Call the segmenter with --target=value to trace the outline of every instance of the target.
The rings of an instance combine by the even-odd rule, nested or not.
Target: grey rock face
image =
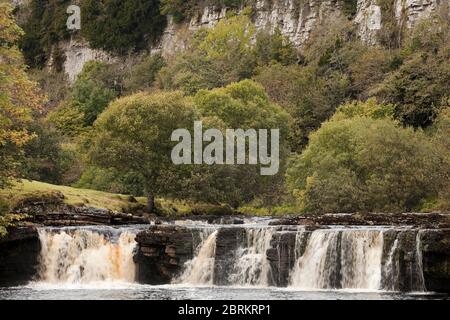
[[[257,30],[266,30],[273,32],[278,28],[282,34],[291,40],[294,45],[300,49],[309,38],[312,32],[321,24],[343,15],[342,0],[256,0],[253,6],[253,19]],[[222,8],[211,6],[205,6],[203,10],[189,21],[179,24],[174,23],[172,18],[168,16],[168,24],[158,45],[149,50],[153,52],[161,52],[164,56],[168,57],[186,49],[193,33],[203,27],[210,28],[215,26],[220,20],[226,18],[227,8]],[[91,60],[109,62],[117,61],[121,57],[115,57],[101,50],[92,50],[86,42],[70,41],[60,45],[66,57],[64,69],[70,81],[73,82],[81,71],[85,63]],[[440,10],[448,10],[450,0],[393,0],[395,16],[399,25],[405,25],[410,29],[420,20],[427,17]],[[356,13],[352,20],[357,26],[360,38],[367,43],[376,45],[378,32],[383,29],[383,12],[378,0],[358,0]],[[15,0],[19,6],[25,0]]]
[[[137,280],[140,282],[154,285],[170,283],[176,277],[182,273],[184,264],[189,260],[193,258],[194,250],[194,238],[193,233],[189,229],[181,227],[153,226],[148,231],[142,232],[137,236],[136,240],[139,245],[135,257],[135,261],[137,265]]]
[[[443,230],[426,230],[421,233],[421,238],[423,257],[423,265],[425,282],[426,286],[430,291],[443,292],[450,292],[450,229]]]

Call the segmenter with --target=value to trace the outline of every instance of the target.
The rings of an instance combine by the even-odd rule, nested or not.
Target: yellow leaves
[[[7,228],[12,226],[16,223],[28,217],[26,215],[10,214],[8,213],[4,215],[0,215],[0,238],[3,237],[7,235]]]
[[[37,136],[34,134],[29,134],[29,132],[24,129],[20,131],[15,131],[13,130],[9,131],[5,131],[3,134],[0,130],[0,146],[5,144],[7,143],[11,143],[19,147],[23,147],[26,144],[31,140],[35,138]]]
[[[214,59],[220,58],[228,53],[236,52],[229,49],[233,48],[239,52],[244,52],[251,49],[251,41],[255,34],[255,28],[248,17],[244,16],[238,16],[220,21],[214,29],[209,30],[206,37],[199,47],[203,51],[204,51],[209,58]]]
[[[13,8],[9,3],[0,2],[0,45],[9,46],[16,43],[20,37],[24,34],[23,30],[16,24],[12,18],[12,14]]]
[[[5,186],[10,178],[17,176],[17,174],[24,146],[36,136],[27,131],[27,127],[32,118],[33,111],[39,111],[46,98],[39,91],[35,82],[29,80],[26,71],[26,67],[21,53],[16,46],[17,41],[23,33],[14,20],[12,13],[12,8],[8,3],[1,2],[0,5],[0,187]]]

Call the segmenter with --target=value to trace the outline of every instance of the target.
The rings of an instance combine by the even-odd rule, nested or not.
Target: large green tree
[[[155,196],[166,195],[173,191],[179,172],[183,170],[174,165],[171,160],[171,151],[174,145],[171,141],[171,136],[174,130],[181,128],[192,128],[195,117],[194,109],[188,99],[178,92],[162,92],[152,94],[140,93],[114,101],[95,123],[89,156],[94,165],[107,169],[109,168],[118,170],[123,174],[127,173],[139,175],[143,184],[148,197],[148,212],[154,212],[154,204]]]
[[[194,98],[195,104],[203,120],[205,128],[216,128],[222,131],[225,137],[225,129],[280,129],[280,167],[278,173],[273,176],[261,176],[261,165],[230,165],[196,166],[192,169],[191,177],[185,190],[189,190],[188,198],[215,203],[225,203],[235,207],[259,198],[266,205],[272,205],[283,197],[283,186],[285,164],[287,155],[287,137],[291,119],[287,113],[279,106],[271,102],[262,86],[251,80],[245,80],[238,83],[231,84],[223,88],[208,90],[201,90]],[[268,148],[270,152],[270,143]]]
[[[425,198],[437,196],[445,181],[441,171],[450,170],[444,154],[423,132],[401,127],[388,117],[392,112],[392,106],[378,106],[371,101],[369,106],[361,103],[344,106],[332,120],[326,123],[315,133],[311,135],[309,144],[303,153],[292,160],[288,173],[288,178],[290,189],[298,199],[303,211],[321,213],[356,212],[360,211],[377,212],[402,212],[415,210]]]

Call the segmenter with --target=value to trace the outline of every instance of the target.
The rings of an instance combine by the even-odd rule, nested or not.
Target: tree
[[[281,33],[280,29],[276,28],[274,33],[272,34],[266,31],[259,32],[256,37],[255,52],[258,65],[262,66],[267,65],[273,62],[277,62],[283,65],[295,64],[298,60],[297,53],[292,43],[285,37]]]
[[[110,51],[123,54],[131,50],[144,49],[149,40],[153,41],[157,40],[164,30],[166,23],[166,18],[161,15],[159,7],[159,0],[87,0],[82,2],[81,6],[82,26],[81,33],[90,43],[93,48],[99,48]]]
[[[24,53],[26,62],[30,67],[43,68],[46,62],[50,57],[53,50],[53,61],[56,68],[62,68],[63,56],[56,54],[55,46],[58,42],[69,38],[70,34],[66,24],[68,18],[66,11],[71,2],[70,0],[31,0],[21,5],[19,10],[23,10],[26,18],[23,28],[25,33],[20,42],[20,47]]]
[[[36,84],[28,79],[22,55],[17,47],[17,43],[23,32],[14,21],[12,13],[12,8],[9,4],[2,2],[0,6],[0,50],[0,159],[0,188],[6,186],[10,178],[17,177],[26,144],[35,137],[27,130],[27,126],[30,122],[32,118],[32,112],[38,110],[45,99],[39,93]]]
[[[86,80],[82,81],[76,81],[72,90],[72,107],[78,109],[83,115],[83,123],[86,128],[92,125],[100,114],[104,111],[110,102],[117,97],[117,93],[93,80]]]
[[[294,122],[290,135],[291,146],[294,151],[301,151],[308,142],[308,137],[310,133],[319,128],[322,122],[327,120],[335,111],[337,106],[345,101],[347,95],[349,84],[349,78],[340,73],[334,73],[324,77],[318,76],[316,68],[308,66],[304,67],[294,65],[288,66],[284,66],[276,64],[261,69],[255,79],[255,80],[262,84],[268,93],[271,99],[282,106],[291,116]]]
[[[238,83],[231,84],[225,87],[211,90],[202,90],[193,98],[199,113],[202,117],[205,129],[210,128],[217,128],[224,133],[224,129],[280,129],[280,171],[274,176],[262,176],[260,171],[261,165],[230,165],[196,166],[192,169],[190,178],[184,190],[188,190],[186,197],[197,200],[215,203],[225,203],[235,207],[256,199],[262,199],[265,205],[272,205],[283,196],[284,169],[288,151],[287,144],[287,137],[291,120],[288,114],[277,105],[271,102],[262,86],[251,80],[245,80]]]
[[[78,76],[75,82],[70,89],[65,100],[60,102],[59,106],[49,114],[49,119],[60,132],[66,136],[77,136],[84,132],[88,131],[98,117],[106,108],[111,101],[118,97],[123,90],[122,80],[122,76],[117,65],[94,61],[90,61],[85,64],[82,71]]]
[[[422,21],[413,29],[409,33],[400,56],[400,63],[380,84],[372,88],[371,94],[382,101],[396,105],[396,118],[405,125],[424,128],[431,126],[442,109],[442,101],[446,99],[450,90],[450,66],[449,62],[450,50],[450,35],[448,18],[433,16],[429,19]]]
[[[432,209],[433,211],[440,210],[446,212],[450,212],[450,98],[449,101],[445,102],[440,113],[437,117],[433,126],[428,129],[428,134],[429,134],[433,144],[439,149],[443,159],[441,174],[440,178],[442,179],[443,185],[437,198],[437,202]]]
[[[65,159],[67,156],[61,146],[62,140],[60,136],[55,129],[50,126],[49,123],[43,120],[36,120],[28,126],[29,132],[35,133],[36,138],[29,142],[24,149],[24,164],[23,177],[27,179],[34,180],[56,184],[61,184],[64,171],[69,168],[64,165]]]
[[[406,125],[425,128],[431,125],[439,112],[442,99],[447,95],[450,89],[450,67],[448,61],[448,55],[450,52],[450,46],[448,46],[447,51],[436,56],[432,55],[428,55],[416,54],[410,57],[398,70],[391,74],[378,86],[372,91],[379,100],[397,105],[396,114],[396,118]]]
[[[125,78],[124,83],[127,92],[135,92],[140,90],[144,90],[152,87],[158,73],[166,64],[164,58],[159,54],[147,54],[140,62],[133,66],[131,72],[129,76]]]
[[[195,95],[200,89],[211,89],[223,87],[232,83],[250,78],[254,75],[257,66],[263,66],[268,63],[278,62],[284,65],[296,61],[296,52],[291,43],[278,32],[271,34],[264,32],[257,33],[254,25],[246,14],[221,20],[213,29],[201,29],[195,35],[191,45],[186,52],[169,61],[168,66],[162,69],[158,78],[159,88],[168,89],[179,89],[190,95]]]
[[[176,181],[180,169],[172,164],[171,157],[171,151],[174,145],[171,141],[171,136],[174,130],[181,128],[192,128],[195,117],[194,109],[188,99],[178,92],[161,92],[152,94],[140,93],[114,101],[95,123],[89,156],[93,164],[106,169],[115,169],[123,173],[138,174],[143,182],[148,199],[148,212],[154,212],[154,204],[155,196],[165,195],[173,191],[174,186],[170,181]]]
[[[210,89],[224,86],[233,82],[237,82],[251,76],[256,63],[255,55],[253,50],[254,46],[252,42],[255,35],[255,28],[250,19],[245,14],[222,20],[213,28],[208,30],[202,29],[196,34],[191,47],[186,53],[176,58],[174,62],[168,67],[162,69],[161,86],[166,89],[180,89],[189,94],[194,94],[201,89]]]
[[[352,118],[336,119],[326,123],[315,133],[311,135],[309,144],[303,153],[293,159],[287,174],[290,189],[298,200],[303,210],[307,212],[322,213],[357,212],[361,211],[376,212],[409,212],[417,208],[424,199],[437,195],[443,184],[441,172],[443,163],[443,155],[423,132],[398,126],[395,122],[386,118],[376,119],[358,116]]]

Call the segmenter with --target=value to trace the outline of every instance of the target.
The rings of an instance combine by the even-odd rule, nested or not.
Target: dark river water
[[[449,299],[448,295],[428,294],[408,294],[377,292],[328,291],[294,291],[290,289],[264,288],[204,287],[160,286],[153,286],[130,284],[103,284],[84,286],[69,285],[65,286],[48,285],[37,283],[22,287],[6,288],[0,289],[0,300],[238,300],[362,300],[436,300]]]

